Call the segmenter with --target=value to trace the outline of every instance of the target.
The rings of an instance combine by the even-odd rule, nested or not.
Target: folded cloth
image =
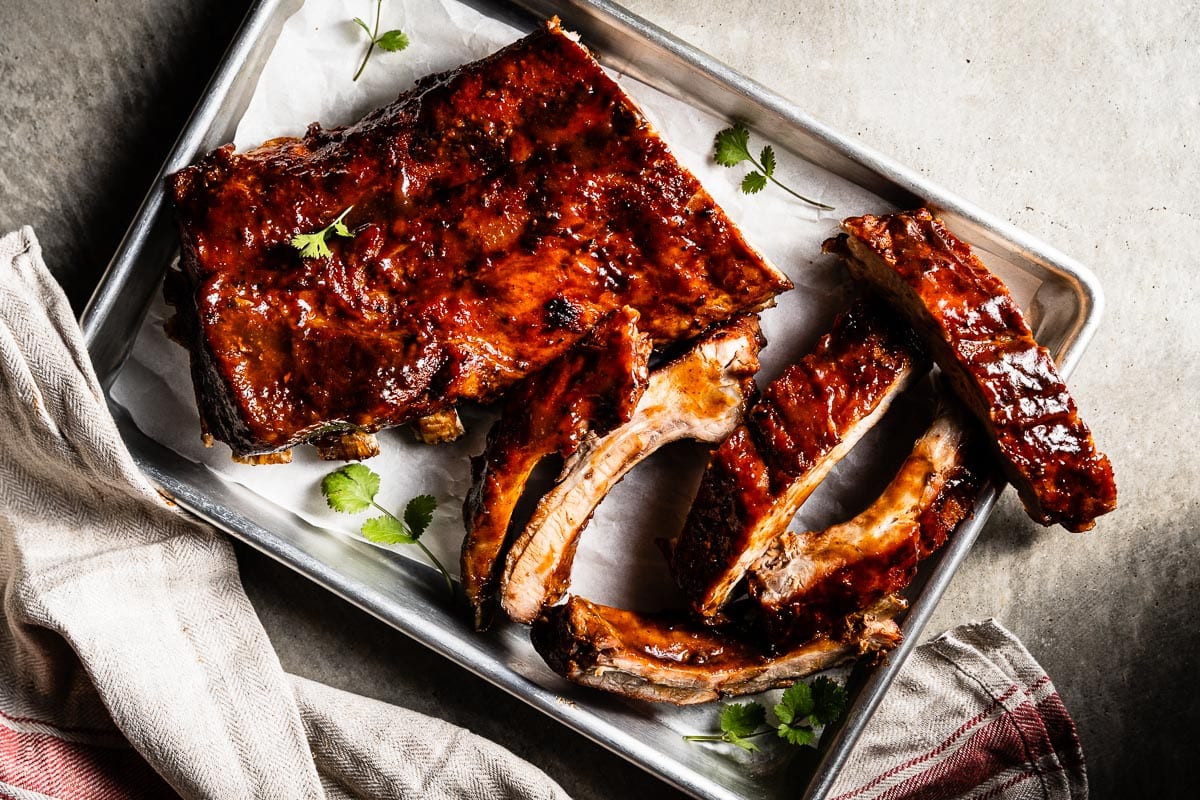
[[[837,800],[884,800],[961,798],[996,798],[1004,800],[1086,799],[1088,791],[1082,750],[1072,720],[1048,676],[1022,644],[995,621],[959,627],[915,649],[884,698],[828,796]]]
[[[117,433],[65,297],[43,264],[33,230],[26,228],[0,239],[0,576],[4,614],[0,624],[0,798],[106,798],[182,796],[200,798],[566,798],[565,793],[543,773],[498,746],[447,723],[285,675],[240,584],[232,548],[226,537],[172,509],[137,470]]]
[[[22,800],[162,797],[227,798],[566,798],[565,793],[540,771],[501,748],[454,725],[284,674],[240,583],[231,546],[223,536],[171,508],[136,469],[115,428],[65,298],[44,266],[31,228],[0,238],[0,492],[0,797]],[[1019,642],[993,622],[958,629],[917,649],[885,699],[833,792],[839,798],[1077,798],[1087,796],[1082,757],[1070,718],[1045,674]]]

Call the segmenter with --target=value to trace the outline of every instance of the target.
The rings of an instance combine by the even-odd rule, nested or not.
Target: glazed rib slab
[[[463,400],[487,401],[567,350],[607,313],[627,304],[641,313],[641,326],[656,345],[694,337],[715,322],[765,306],[791,283],[751,248],[693,176],[678,163],[641,113],[580,44],[553,23],[487,58],[420,81],[414,89],[351,126],[326,130],[314,124],[302,139],[278,139],[240,155],[228,144],[168,178],[182,241],[181,271],[169,291],[178,313],[174,332],[190,350],[194,384],[205,431],[242,455],[272,452],[340,431],[369,431],[414,420]],[[296,235],[322,229],[350,206],[346,220],[354,238],[330,237],[331,256],[305,259],[288,243]]]
[[[1017,490],[1030,517],[1044,525],[1061,524],[1073,532],[1092,529],[1095,518],[1116,508],[1117,492],[1109,459],[1100,452],[1046,349],[1038,345],[1027,322],[1002,281],[985,267],[968,245],[957,238],[925,208],[886,216],[861,216],[843,221],[844,235],[826,243],[826,249],[841,253],[853,275],[891,299],[920,333],[960,398],[985,426],[999,454],[1006,475]]]

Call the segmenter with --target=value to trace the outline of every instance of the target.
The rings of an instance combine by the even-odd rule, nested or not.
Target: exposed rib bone
[[[498,572],[512,515],[530,477],[539,462],[555,452],[565,457],[574,452],[588,433],[606,433],[628,420],[647,385],[650,339],[637,329],[638,312],[627,307],[606,317],[580,344],[522,383],[508,395],[502,415],[489,432],[485,452],[472,460],[473,484],[464,503],[464,521],[468,530],[462,546],[461,573],[464,591],[475,612],[476,626],[481,629],[488,626],[495,607]]]
[[[415,422],[414,431],[418,439],[425,444],[434,445],[454,441],[465,433],[465,428],[456,408],[451,407],[420,418]]]
[[[540,500],[526,528],[510,548],[501,587],[501,602],[510,619],[531,623],[544,606],[558,601],[566,591],[574,555],[582,532],[602,499],[632,468],[661,447],[683,438],[715,443],[725,439],[740,420],[758,368],[758,352],[762,342],[756,317],[750,316],[724,325],[705,336],[690,350],[651,374],[649,383],[629,421],[604,436],[587,438],[567,462],[557,484]]]

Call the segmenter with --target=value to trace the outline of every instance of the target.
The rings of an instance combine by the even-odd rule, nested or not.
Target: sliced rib
[[[924,208],[911,212],[880,217],[868,216],[847,219],[842,225],[847,234],[827,243],[827,249],[842,253],[852,274],[882,292],[902,310],[926,342],[960,398],[983,423],[996,445],[1006,472],[1032,518],[1044,525],[1059,523],[1074,532],[1092,529],[1096,517],[1116,507],[1116,489],[1109,459],[1098,450],[1047,350],[1037,345],[1023,315],[1001,280]]]
[[[758,352],[762,343],[757,317],[747,316],[721,326],[700,339],[691,349],[650,374],[648,386],[629,420],[604,436],[588,436],[565,465],[557,484],[541,499],[525,529],[510,548],[500,591],[502,604],[510,619],[532,623],[544,606],[557,602],[565,592],[580,535],[601,501],[629,470],[667,443],[687,438],[716,444],[727,437],[740,420],[753,386],[753,375],[759,369]]]
[[[648,336],[638,330],[638,312],[627,307],[608,316],[584,341],[510,392],[501,415],[489,432],[484,453],[472,460],[473,483],[463,507],[466,530],[461,559],[461,581],[479,629],[487,627],[494,612],[496,583],[512,515],[533,471],[544,458],[555,453],[565,457],[574,452],[587,433],[604,434],[628,420],[646,387],[651,344]]]
[[[821,339],[813,351],[771,383],[737,430],[715,451],[681,533],[671,548],[671,569],[695,612],[714,618],[729,599],[738,582],[787,525],[798,509],[829,471],[878,420],[896,396],[922,371],[923,362],[907,339],[906,330],[883,308],[860,302],[838,316],[830,332]]]
[[[335,424],[369,431],[409,422],[461,401],[489,402],[572,347],[606,314],[624,305],[636,307],[655,346],[696,337],[712,324],[765,307],[791,283],[755,251],[691,173],[680,164],[635,104],[574,37],[555,22],[484,59],[422,80],[392,103],[345,127],[310,126],[303,138],[277,138],[244,153],[224,145],[166,179],[181,234],[181,273],[171,273],[169,293],[178,315],[177,333],[188,348],[204,430],[242,455],[278,450],[310,439]],[[303,258],[291,241],[324,228],[349,209],[343,223],[354,237],[329,236],[329,256]]]
[[[634,698],[682,705],[709,702],[724,696],[747,694],[790,685],[805,676],[866,654],[889,650],[901,641],[901,632],[892,617],[905,606],[902,601],[889,597],[868,611],[849,619],[838,638],[822,636],[774,657],[733,636],[693,622],[681,614],[643,614],[599,605],[578,597],[571,597],[565,604],[547,609],[535,622],[530,633],[535,649],[555,672],[575,683]]]
[[[971,514],[980,486],[978,459],[974,457],[963,422],[954,412],[940,415],[918,441],[892,481],[872,505],[851,520],[820,531],[783,533],[748,574],[748,589],[767,641],[776,649],[836,628],[842,619],[907,586],[915,574],[917,563],[940,547],[959,522]]]

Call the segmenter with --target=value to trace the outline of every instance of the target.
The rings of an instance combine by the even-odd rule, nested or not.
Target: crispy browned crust
[[[606,317],[588,337],[509,393],[501,416],[489,432],[485,452],[472,460],[473,483],[463,508],[467,533],[462,547],[461,572],[462,586],[475,613],[476,626],[481,629],[489,625],[495,609],[495,595],[499,569],[513,512],[535,467],[546,456],[556,453],[565,457],[575,450],[586,433],[602,435],[628,420],[646,387],[651,346],[648,336],[638,329],[638,313],[628,306]]]
[[[885,307],[859,303],[841,314],[813,351],[771,384],[747,414],[745,422],[718,448],[707,468],[681,534],[671,548],[671,569],[694,611],[705,617],[716,617],[742,576],[784,529],[796,511],[836,461],[850,448],[924,364],[909,340],[905,327],[896,323]]]
[[[172,276],[169,294],[180,315],[172,329],[190,350],[194,383],[205,430],[241,455],[274,451],[344,428],[370,431],[415,420],[461,400],[487,401],[565,352],[608,312],[628,304],[641,312],[643,328],[656,345],[695,337],[711,324],[765,306],[791,283],[751,248],[693,176],[679,164],[637,108],[582,46],[552,24],[483,60],[420,81],[415,88],[349,127],[324,129],[314,123],[303,138],[275,139],[245,154],[222,146],[167,179],[181,235],[181,272]],[[346,220],[354,238],[330,237],[331,257],[302,259],[291,239],[323,228],[352,205]]]
[[[1116,508],[1117,493],[1109,459],[1098,450],[1047,350],[1037,345],[1023,315],[1002,281],[925,209],[891,215],[848,218],[842,225],[847,234],[826,244],[828,249],[843,251],[851,274],[885,294],[903,311],[926,342],[960,398],[983,423],[995,444],[1008,478],[1017,489],[1031,518],[1045,525],[1058,523],[1075,532],[1093,528],[1095,518]]]
[[[361,460],[374,457],[381,453],[378,441],[374,434],[358,431],[351,431],[341,434],[332,434],[313,441],[319,456],[323,460]]]
[[[747,583],[757,622],[772,650],[837,629],[848,616],[860,611],[886,596],[901,592],[915,576],[918,562],[940,548],[957,525],[971,514],[982,483],[982,461],[964,424],[966,417],[950,411],[934,421],[876,501],[853,519],[821,531],[784,532],[750,571]]]
[[[446,408],[420,418],[413,426],[418,440],[426,444],[435,445],[455,441],[465,433],[465,428],[456,408]]]
[[[729,632],[718,631],[695,622],[680,613],[644,614],[601,605],[573,596],[565,604],[545,610],[532,626],[531,639],[536,650],[556,673],[576,683],[638,699],[682,705],[709,702],[724,696],[747,694],[790,685],[800,678],[866,654],[886,652],[901,641],[901,632],[892,617],[905,606],[902,601],[890,597],[867,612],[850,618],[836,636],[822,636],[772,656]]]

